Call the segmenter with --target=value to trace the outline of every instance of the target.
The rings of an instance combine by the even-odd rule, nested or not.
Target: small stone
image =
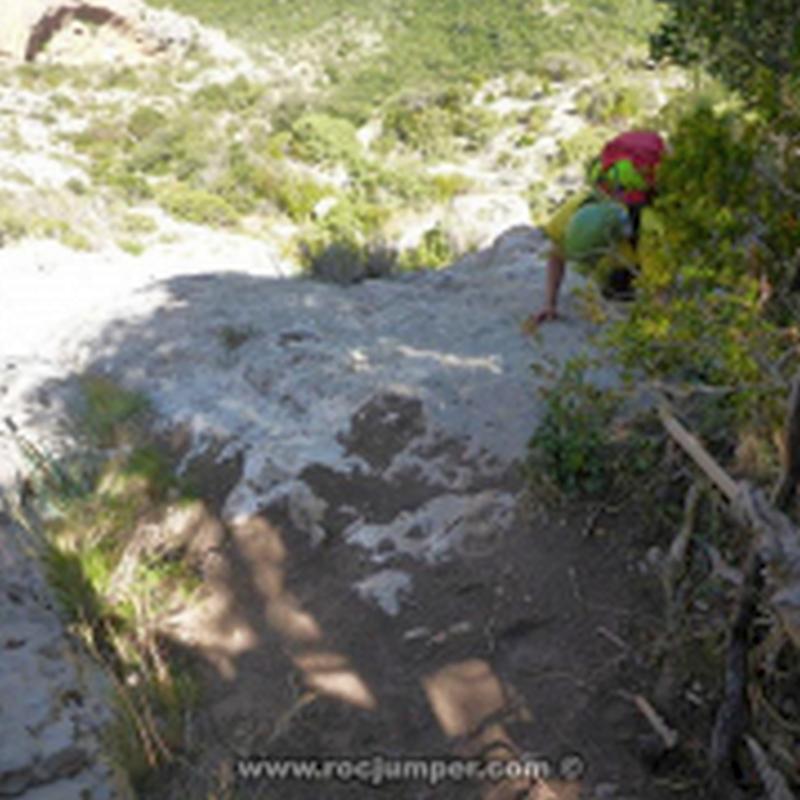
[[[648,549],[646,556],[646,562],[651,566],[655,568],[659,567],[663,560],[663,554],[661,548],[655,546]]]

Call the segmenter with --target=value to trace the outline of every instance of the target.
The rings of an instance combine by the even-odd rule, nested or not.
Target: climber
[[[539,324],[558,318],[557,299],[567,264],[571,263],[591,272],[600,284],[603,295],[609,299],[632,299],[635,279],[644,259],[642,243],[643,235],[652,222],[652,212],[648,207],[654,196],[656,171],[665,150],[665,144],[660,135],[652,131],[632,131],[618,135],[606,144],[601,154],[591,165],[588,176],[590,188],[567,200],[543,228],[552,245],[547,264],[547,280],[545,304],[542,310],[530,317],[525,324],[526,329],[535,329]]]

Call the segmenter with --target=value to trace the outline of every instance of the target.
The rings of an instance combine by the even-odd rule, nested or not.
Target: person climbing
[[[648,207],[655,194],[656,170],[666,149],[665,141],[656,131],[636,130],[620,134],[608,142],[590,167],[588,175],[590,188],[567,200],[543,228],[552,245],[547,264],[546,298],[544,307],[526,321],[525,328],[530,329],[558,317],[557,301],[567,264],[572,263],[589,272],[599,281],[603,295],[610,299],[632,299],[635,278],[641,267],[644,254],[640,245],[643,233],[652,223],[652,213]]]

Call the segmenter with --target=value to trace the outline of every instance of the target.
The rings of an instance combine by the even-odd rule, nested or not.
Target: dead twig
[[[664,718],[643,695],[625,692],[621,692],[622,696],[632,701],[642,715],[662,741],[666,750],[671,750],[675,748],[679,740],[678,732],[667,723]]]
[[[772,496],[772,501],[776,508],[785,512],[792,504],[796,496],[798,484],[800,480],[800,371],[793,380],[786,418],[782,457],[782,474]]]
[[[800,537],[793,523],[778,509],[771,505],[759,491],[733,480],[690,432],[680,423],[662,397],[659,407],[661,420],[668,432],[716,486],[730,505],[738,522],[751,530],[753,535],[744,570],[744,579],[739,591],[730,629],[725,661],[723,699],[715,717],[710,750],[710,789],[713,797],[728,797],[730,770],[736,751],[744,736],[750,711],[748,703],[748,653],[751,624],[755,616],[764,579],[764,567],[769,564],[783,586],[770,597],[789,634],[797,644],[800,639],[800,608],[796,596],[800,580]],[[794,385],[787,415],[787,451],[795,452],[796,464],[788,457],[785,462],[785,475],[790,476],[794,466],[800,475],[800,450],[795,445],[800,439],[800,375]],[[792,488],[780,490],[787,482],[781,482],[775,498],[785,504],[796,488],[797,480],[790,477]]]
[[[768,757],[759,743],[754,738],[747,736],[746,742],[757,771],[766,791],[768,800],[793,800],[794,796],[782,774],[770,764]]]
[[[761,575],[763,565],[755,547],[752,547],[748,558],[744,582],[739,592],[726,652],[723,699],[717,711],[711,739],[710,764],[711,787],[719,790],[729,774],[735,752],[746,729],[749,717],[749,709],[747,693],[748,677],[748,654],[751,624],[757,610],[759,593],[762,584]]]

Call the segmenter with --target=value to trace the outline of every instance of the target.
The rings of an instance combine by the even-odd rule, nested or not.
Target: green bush
[[[0,245],[21,239],[31,234],[32,230],[31,219],[12,208],[0,206]]]
[[[634,85],[617,86],[603,82],[596,85],[583,88],[576,96],[576,107],[581,115],[593,124],[604,125],[624,123],[631,127],[647,114],[651,104],[643,90]]]
[[[191,99],[191,107],[196,108],[203,108],[214,112],[227,111],[239,113],[247,111],[256,105],[264,95],[264,87],[252,83],[245,77],[240,75],[228,84],[211,84],[204,86],[195,92]]]
[[[161,112],[149,106],[142,106],[134,111],[128,119],[127,128],[129,134],[136,142],[141,141],[151,135],[160,128],[167,122],[166,116]]]
[[[179,219],[197,224],[215,227],[233,227],[238,221],[239,215],[233,207],[221,197],[203,190],[193,189],[181,184],[177,184],[165,188],[158,192],[157,198],[161,206],[169,213]]]
[[[158,229],[157,223],[148,215],[137,213],[127,213],[122,220],[122,228],[127,233],[135,235],[145,235],[155,233]]]
[[[391,103],[384,116],[384,135],[394,138],[408,148],[429,156],[443,156],[450,152],[456,144],[454,140],[461,139],[467,148],[476,148],[486,143],[498,126],[498,119],[489,111],[472,105],[469,95],[462,90],[447,90],[436,94],[410,96]]]
[[[215,145],[209,137],[206,124],[200,119],[181,115],[155,128],[132,148],[125,164],[128,172],[162,176],[169,174],[182,181],[186,180],[198,174],[209,162],[215,151]]]
[[[581,129],[571,137],[559,143],[559,148],[555,157],[555,163],[557,167],[566,167],[578,164],[587,165],[593,159],[599,155],[604,144],[612,134],[610,130],[588,126]]]
[[[292,140],[292,152],[297,157],[313,163],[343,163],[349,165],[357,164],[363,157],[362,148],[356,136],[356,130],[348,120],[320,113],[310,113],[300,116],[291,126]]]
[[[647,250],[651,253],[637,282],[637,297],[628,317],[610,330],[609,341],[623,364],[663,381],[717,388],[695,404],[694,411],[704,430],[723,429],[730,444],[745,427],[770,441],[779,426],[785,387],[772,364],[785,363],[784,354],[797,338],[789,290],[796,273],[795,254],[800,246],[800,215],[773,182],[770,149],[760,122],[700,105],[685,116],[670,135],[672,151],[659,170],[659,195],[654,207],[660,224],[651,232]],[[724,399],[725,416],[721,413],[720,398]]]
[[[437,225],[427,231],[424,235],[422,241],[417,247],[402,252],[399,259],[399,267],[405,270],[434,269],[449,265],[455,260],[456,255],[446,231],[442,227]]]
[[[545,401],[545,413],[529,443],[528,468],[532,479],[539,481],[544,474],[565,494],[597,494],[609,490],[613,479],[609,459],[612,443],[610,432],[612,417],[620,399],[614,393],[601,390],[586,378],[587,362],[583,359],[577,358],[566,362],[559,377],[552,387],[542,391]]]

